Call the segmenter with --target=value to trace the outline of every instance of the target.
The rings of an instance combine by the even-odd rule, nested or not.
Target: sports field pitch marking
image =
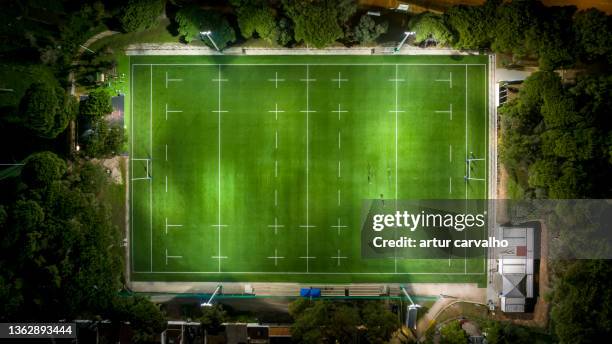
[[[448,63],[306,63],[239,63],[227,63],[223,64],[215,63],[137,63],[132,66],[396,66],[394,65],[403,66],[442,66],[446,67],[461,66],[486,66],[486,64],[476,64],[474,63],[470,64]]]
[[[334,113],[338,113],[338,119],[340,122],[341,118],[341,113],[345,113],[349,112],[346,110],[342,110],[341,108],[341,104],[339,102],[338,107],[338,109],[337,110],[333,110],[330,112]]]
[[[434,81],[438,82],[448,82],[449,84],[449,86],[452,90],[452,72],[453,71],[449,72],[449,78],[447,79],[438,79]]]
[[[155,274],[186,274],[219,275],[246,274],[250,274],[259,275],[263,274],[284,275],[395,275],[399,276],[418,275],[461,275],[474,276],[485,275],[487,272],[407,272],[315,272],[293,271],[284,271],[280,272],[266,271],[223,271],[219,272],[215,271],[154,271]],[[147,274],[152,272],[144,271],[133,271],[134,274]],[[297,257],[304,259],[316,259],[316,257]],[[227,259],[228,257],[224,256],[220,259]],[[217,259],[217,255],[212,257]],[[395,257],[388,257],[392,259]]]
[[[168,77],[168,73],[166,70],[165,75],[165,87],[168,88],[168,83],[171,82],[179,82],[183,81],[182,79],[170,78]]]
[[[331,79],[331,81],[336,82],[338,82],[338,88],[341,88],[341,83],[343,82],[347,82],[350,80],[341,77],[341,72],[338,72],[338,78],[334,79]]]
[[[179,224],[170,224],[168,223],[168,219],[166,216],[165,221],[165,232],[166,236],[168,233],[168,229],[171,228],[176,228],[183,227],[183,225]]]
[[[168,146],[169,145],[165,144],[165,160],[167,163],[168,159]]]
[[[338,173],[338,178],[341,178],[341,162],[342,161],[338,160],[338,169],[337,167]]]
[[[449,144],[449,162],[453,163],[452,162],[452,144]]]
[[[274,204],[276,208],[278,205],[278,193],[276,188],[274,191]]]
[[[274,230],[275,236],[278,232],[279,227],[280,228],[284,228],[284,225],[279,225],[278,223],[278,219],[279,218],[275,217],[275,220],[273,225],[268,225],[269,228],[273,228]]]
[[[449,177],[449,194],[452,194],[452,177]]]
[[[270,256],[266,258],[270,259],[274,259],[274,265],[277,266],[278,259],[283,259],[286,257],[278,256],[277,251],[277,249],[275,249],[275,251],[274,256]]]
[[[268,79],[268,81],[276,82],[275,83],[275,88],[278,88],[278,82],[280,81],[282,82],[286,80],[284,79],[278,79],[278,72],[275,72],[275,78],[273,79]]]
[[[184,111],[180,110],[170,110],[168,109],[168,105],[166,102],[165,107],[165,119],[168,120],[168,113],[181,113]]]
[[[306,226],[305,224],[306,232],[306,257],[309,257],[309,231],[311,227],[309,223],[309,113],[314,111],[310,110],[309,105],[309,85],[311,81],[316,81],[316,79],[311,79],[309,73],[309,66],[307,63],[306,68],[306,78],[299,80],[306,82],[306,110],[301,112],[306,112]],[[306,258],[306,272],[309,272],[309,258]]]
[[[275,178],[279,177],[278,176],[278,162],[279,161],[275,160]]]
[[[348,259],[348,257],[346,256],[341,256],[341,250],[339,249],[337,249],[337,255],[335,256],[329,257],[332,259],[336,259],[337,261],[337,266],[339,266],[341,265],[340,260],[343,259]]]
[[[166,174],[165,179],[165,191],[167,194],[168,190],[168,177]]]
[[[339,188],[337,191],[337,203],[339,207],[341,204],[341,191]]]
[[[150,120],[149,137],[150,141],[149,154],[149,158],[153,159],[153,102],[153,66],[150,66]],[[152,181],[149,185],[149,206],[150,224],[150,272],[154,271],[153,270],[153,194],[153,185]],[[151,168],[147,169],[148,177],[152,175],[152,163]],[[147,165],[148,168],[148,162]]]
[[[278,108],[278,104],[276,102],[275,106],[275,110],[270,110],[267,112],[274,113],[275,113],[275,120],[278,120],[278,113],[282,113],[286,112],[283,110],[279,110]]]
[[[223,256],[221,254],[221,228],[227,225],[222,225],[221,216],[221,203],[222,199],[221,188],[221,156],[222,152],[221,141],[221,95],[222,90],[221,83],[228,80],[221,78],[221,65],[218,65],[218,75],[217,79],[212,79],[218,83],[218,106],[217,110],[218,118],[218,221],[217,225],[218,237],[218,255],[216,256],[218,259],[218,272],[222,271],[221,270],[221,260]]]
[[[448,113],[451,121],[453,118],[453,109],[452,104],[451,102],[449,110],[439,110],[433,111],[436,113]]]
[[[166,247],[165,252],[165,264],[168,265],[168,260],[171,259],[180,259],[184,258],[182,256],[174,255],[168,255],[168,250]]]
[[[337,229],[337,234],[340,235],[340,233],[341,229],[348,228],[348,226],[346,225],[342,225],[340,217],[337,218],[337,223],[336,225],[332,225],[331,228],[333,228]]]
[[[341,132],[342,131],[338,130],[338,148],[340,151],[341,147]]]
[[[278,149],[278,130],[276,130],[275,133],[275,149]]]

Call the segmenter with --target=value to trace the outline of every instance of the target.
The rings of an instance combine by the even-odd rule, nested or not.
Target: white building
[[[500,295],[500,302],[502,311],[507,312],[525,312],[526,298],[533,298],[534,280],[534,228],[500,227],[498,232],[499,240],[508,240],[508,247],[498,250],[498,271],[502,278],[502,289]]]

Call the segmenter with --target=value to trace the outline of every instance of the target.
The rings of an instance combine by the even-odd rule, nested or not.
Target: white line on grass
[[[223,64],[213,63],[150,63],[141,63],[139,64],[131,64],[135,66],[213,66],[308,66],[306,65],[315,66],[392,66],[396,65],[401,66],[438,66],[451,67],[455,66],[459,67],[464,66],[486,66],[486,64],[460,64],[454,63],[450,64],[446,63],[372,63],[306,63],[308,64],[300,63],[227,63]]]
[[[447,82],[449,83],[449,87],[452,88],[452,72],[449,72],[449,78],[447,79],[440,79],[434,80],[437,82]]]
[[[452,162],[452,144],[449,144],[449,162],[453,163]]]
[[[339,188],[337,191],[337,203],[339,207],[341,204],[341,191]]]
[[[279,225],[278,223],[278,219],[279,218],[275,217],[275,220],[273,225],[268,225],[269,228],[273,228],[274,230],[275,236],[277,233],[279,228],[284,228],[284,225]]]
[[[274,265],[277,266],[278,259],[283,259],[286,257],[278,256],[277,251],[277,249],[275,249],[275,251],[274,256],[270,256],[266,258],[270,259],[274,259]]]
[[[278,176],[278,160],[275,160],[275,178],[279,177]]]
[[[168,255],[168,250],[166,247],[165,252],[165,264],[168,265],[168,259],[180,259],[184,258],[182,256],[172,255]]]
[[[222,200],[221,187],[221,157],[222,153],[221,142],[221,113],[226,112],[221,110],[221,102],[222,90],[221,83],[228,80],[221,78],[221,65],[218,65],[218,77],[212,80],[218,82],[218,107],[216,111],[215,111],[218,115],[218,221],[217,225],[218,233],[218,255],[216,256],[218,260],[218,272],[221,272],[221,260],[223,256],[221,254],[221,228],[226,226],[222,225],[221,216],[221,204]]]
[[[130,85],[130,95],[129,99],[130,105],[131,110],[129,115],[130,119],[130,131],[131,131],[129,139],[130,141],[130,157],[133,157],[134,151],[134,110],[133,112],[134,104],[134,98],[133,87],[134,83],[133,76],[133,70],[134,68],[131,64],[131,55],[128,59],[130,64],[130,77],[129,81]],[[133,227],[134,219],[133,211],[134,207],[134,199],[133,194],[134,192],[132,183],[130,183],[130,239],[130,253],[131,267],[134,271],[134,242],[133,238],[134,226]],[[134,166],[133,161],[130,165],[130,176],[134,176]]]
[[[168,177],[166,174],[165,179],[165,191],[167,194],[168,190]]]
[[[338,164],[338,178],[341,178],[341,162],[339,159]]]
[[[438,113],[448,113],[451,121],[453,117],[453,111],[452,104],[451,102],[449,110],[437,110],[433,112]]]
[[[276,130],[275,133],[275,149],[278,149],[278,130]]]
[[[181,79],[170,78],[168,77],[168,73],[166,70],[165,75],[165,87],[168,88],[168,83],[171,82],[177,82],[184,81]]]
[[[153,191],[152,182],[149,182],[149,198],[150,210],[149,208],[150,216],[150,271],[153,272],[153,194],[152,196]],[[152,80],[153,76],[153,66],[150,66],[150,126],[149,130],[150,138],[150,154],[149,158],[152,159],[153,157],[153,136],[152,132],[153,124],[153,104],[152,100],[153,94],[153,84]],[[151,167],[148,171],[149,176],[152,176],[152,162]]]
[[[339,236],[340,234],[340,230],[349,227],[346,225],[342,225],[340,217],[338,217],[337,220],[337,225],[332,225],[331,228],[333,228],[337,229],[337,232]]]
[[[341,132],[342,131],[338,130],[338,148],[340,151],[341,147]]]
[[[268,81],[276,82],[275,83],[275,88],[278,88],[278,82],[280,81],[282,82],[286,80],[284,79],[278,79],[278,72],[275,72],[275,78],[273,79],[268,79]]]
[[[452,177],[449,177],[449,194],[452,194]]]
[[[224,271],[220,272],[214,271],[154,271],[155,274],[217,274],[234,275],[239,274],[252,275],[264,275],[268,274],[281,275],[399,275],[405,276],[412,275],[470,275],[477,276],[486,274],[486,272],[468,273],[456,272],[303,272],[305,271],[297,272],[290,272],[286,271],[282,272],[262,271]],[[139,271],[133,271],[134,274],[148,274],[151,272]],[[297,257],[304,259],[314,259],[317,257]],[[226,255],[220,258],[227,258]],[[213,258],[217,258],[217,256],[213,256]]]
[[[275,110],[270,110],[267,112],[274,113],[275,113],[275,120],[278,120],[278,113],[283,113],[286,111],[282,110],[278,110],[278,105],[276,102],[275,106]]]
[[[340,260],[343,259],[347,259],[349,258],[345,256],[341,256],[341,252],[340,249],[337,249],[337,255],[335,256],[329,257],[332,259],[336,259],[337,261],[337,266],[340,266]]]
[[[276,208],[278,205],[278,193],[276,188],[274,191],[274,204]]]
[[[181,113],[184,111],[180,110],[170,110],[168,109],[168,105],[166,102],[165,107],[165,119],[168,120],[168,113]]]
[[[338,78],[334,79],[331,79],[331,81],[336,82],[338,82],[338,88],[341,88],[341,83],[343,82],[347,82],[350,80],[348,79],[343,79],[341,76],[341,72],[338,72]]]
[[[183,225],[179,224],[170,224],[168,223],[168,219],[166,216],[165,221],[165,232],[166,236],[168,233],[168,229],[171,228],[183,227]]]
[[[169,145],[165,144],[165,160],[167,163],[168,159],[168,146]]]
[[[341,104],[339,102],[338,106],[338,110],[334,110],[330,112],[334,113],[338,113],[338,120],[341,120],[341,113],[345,113],[349,112],[346,110],[342,110],[341,108]]]

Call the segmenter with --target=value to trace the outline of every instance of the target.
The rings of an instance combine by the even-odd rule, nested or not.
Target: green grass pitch
[[[473,180],[465,181],[467,157],[487,158],[487,56],[135,56],[130,57],[129,141],[131,160],[130,214],[132,279],[140,281],[241,281],[332,283],[369,282],[474,282],[482,284],[486,281],[485,257],[447,260],[361,259],[360,254],[360,223],[363,199],[485,199],[487,160],[476,162],[470,174]]]

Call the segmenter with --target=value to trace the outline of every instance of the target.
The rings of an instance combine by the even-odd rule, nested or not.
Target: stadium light
[[[416,34],[416,32],[412,31],[408,31],[404,32],[404,37],[397,47],[395,48],[395,52],[399,52],[402,47],[407,39],[411,36],[417,35]]]
[[[201,31],[200,34],[201,36],[205,36],[209,38],[213,45],[216,49],[216,50],[220,52],[220,50],[216,44],[212,37],[212,32],[210,31]]]
[[[205,302],[200,304],[201,307],[211,307],[213,306],[212,302],[215,297],[222,287],[221,285],[218,285],[215,290],[211,296],[208,301]]]

